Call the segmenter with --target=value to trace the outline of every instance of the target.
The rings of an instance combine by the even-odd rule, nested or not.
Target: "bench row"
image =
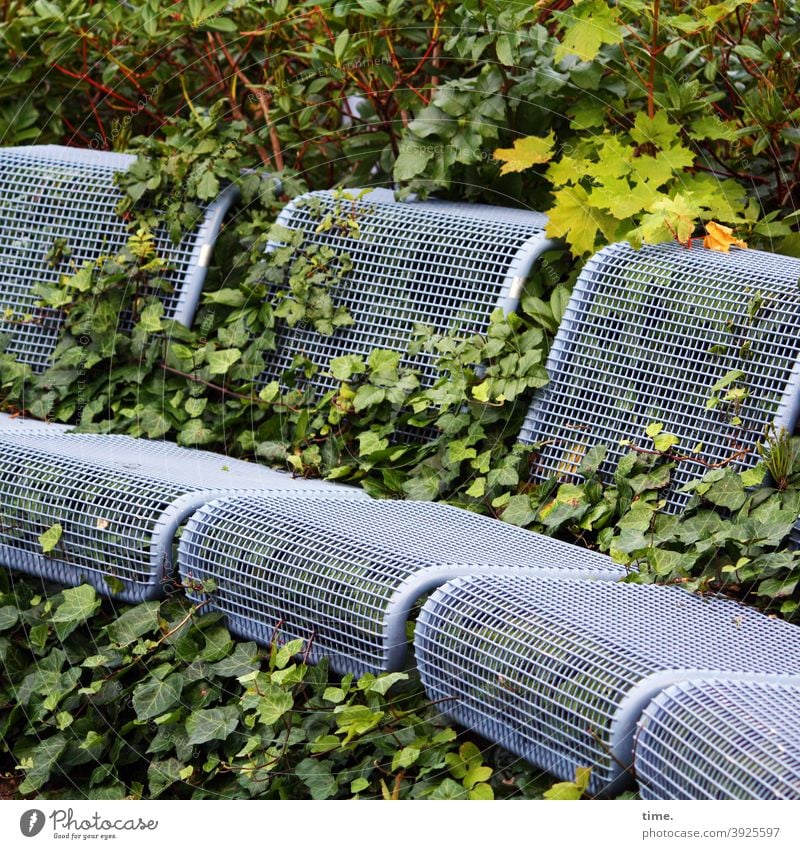
[[[642,751],[654,752],[636,770],[664,773],[656,742],[679,739],[681,727],[659,719],[666,698],[678,701],[685,683],[730,676],[786,688],[797,667],[795,628],[721,601],[710,606],[678,590],[613,584],[625,572],[609,558],[443,505],[371,501],[357,489],[304,480],[218,455],[137,440],[4,428],[0,433],[3,468],[0,478],[0,556],[4,565],[69,583],[88,581],[106,594],[133,601],[157,595],[174,579],[173,560],[185,586],[227,615],[232,631],[266,641],[277,624],[312,643],[312,657],[327,654],[339,671],[376,671],[404,664],[406,620],[415,604],[432,589],[417,626],[416,655],[429,694],[451,700],[453,717],[562,777],[571,779],[575,766],[593,766],[592,792],[610,792],[622,785],[633,761],[632,729],[641,722]],[[605,471],[620,457],[619,439],[636,439],[650,421],[660,421],[686,445],[702,442],[708,463],[740,455],[740,468],[755,463],[755,444],[770,422],[793,428],[797,412],[799,261],[746,250],[728,255],[670,244],[636,251],[619,244],[598,253],[581,273],[548,361],[551,384],[534,399],[520,439],[541,445],[533,479],[574,475],[581,454],[600,441],[611,445]],[[299,350],[316,362],[322,390],[330,357],[390,346],[403,354],[420,317],[439,331],[482,332],[494,308],[515,309],[530,266],[549,244],[540,215],[438,202],[397,203],[389,193],[375,192],[348,206],[359,215],[358,233],[319,226],[319,215],[337,211],[337,195],[319,192],[287,205],[279,221],[288,230],[300,230],[303,244],[328,245],[351,256],[354,269],[335,296],[350,312],[355,324],[329,337],[303,327],[283,329],[263,379],[278,379]],[[83,172],[68,178],[53,161],[62,153],[32,149],[15,157],[46,158],[46,169],[3,206],[3,297],[15,297],[58,265],[46,257],[67,219],[77,239],[77,217],[45,210],[50,185],[64,208],[85,183]],[[207,210],[193,257],[173,279],[174,292],[191,279],[195,306],[213,234],[228,198]],[[89,260],[109,251],[108,229],[87,227],[120,159],[84,211],[80,245]],[[23,357],[31,333],[58,326],[58,317],[40,315],[35,303],[17,307],[36,320],[11,323],[9,351]],[[714,385],[736,371],[748,384],[735,412],[706,403]],[[752,624],[748,640],[731,638],[731,622]],[[409,360],[430,383],[436,376],[434,363]],[[677,510],[687,497],[673,490],[667,506]],[[41,535],[57,527],[53,544],[43,551]],[[701,650],[714,639],[727,643],[726,651]],[[677,483],[692,478],[692,466],[682,466]],[[41,268],[26,279],[22,272],[38,261]],[[686,763],[697,761],[691,739]]]

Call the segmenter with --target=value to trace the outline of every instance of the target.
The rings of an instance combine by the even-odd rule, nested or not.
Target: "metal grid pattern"
[[[626,244],[611,245],[593,257],[581,273],[547,362],[550,384],[534,399],[519,438],[526,443],[542,441],[532,479],[541,480],[552,475],[574,481],[579,461],[589,447],[602,443],[610,448],[600,471],[610,473],[626,449],[619,442],[625,438],[645,447],[652,447],[644,432],[650,422],[663,422],[665,431],[679,436],[682,453],[688,454],[701,442],[698,458],[717,463],[741,451],[749,452],[735,466],[743,469],[756,464],[755,444],[771,421],[792,428],[797,417],[800,385],[800,289],[800,260],[747,249],[722,253],[694,246],[690,250],[673,243],[646,247],[636,252]],[[740,384],[748,393],[739,410],[724,401],[715,410],[706,407],[712,385],[735,369],[745,372]],[[674,490],[703,473],[702,465],[683,460],[674,473],[668,508],[674,511],[683,507],[690,496]],[[740,426],[731,420],[738,414]]]
[[[432,384],[437,376],[435,355],[421,353],[412,357],[406,353],[416,324],[428,325],[438,332],[481,333],[487,329],[492,311],[500,306],[508,313],[518,306],[521,287],[538,255],[554,244],[544,238],[545,216],[518,210],[494,211],[494,207],[437,201],[396,202],[390,190],[375,189],[359,202],[344,202],[347,213],[357,216],[361,234],[357,239],[335,227],[325,232],[317,233],[321,217],[337,209],[333,191],[312,192],[293,201],[282,210],[277,223],[303,233],[305,245],[325,245],[349,256],[354,267],[331,293],[334,303],[345,307],[355,323],[326,337],[310,327],[279,325],[275,351],[269,354],[261,382],[278,381],[297,355],[304,355],[321,369],[309,382],[321,392],[339,385],[327,372],[330,359],[347,354],[367,355],[374,348],[390,349],[402,353],[401,365],[417,368],[423,386]],[[312,210],[315,203],[320,203],[320,214]]]
[[[181,448],[166,442],[152,442],[124,437],[6,429],[0,431],[0,563],[6,566],[68,584],[89,582],[100,592],[129,602],[157,596],[171,576],[173,538],[182,522],[199,506],[226,491],[280,492],[282,498],[326,495],[331,498],[359,499],[368,497],[360,490],[321,481],[305,481],[277,471],[203,451]],[[39,537],[56,523],[62,525],[62,537],[53,552],[43,553]],[[123,583],[120,592],[105,579],[114,578]]]
[[[635,746],[635,764],[641,797],[646,800],[703,799],[800,799],[800,679],[792,685],[720,680],[681,682],[660,693],[645,710],[639,724]]]
[[[221,499],[210,503],[193,515],[182,534],[178,554],[179,571],[186,584],[212,577],[217,587],[210,597],[210,607],[226,614],[230,630],[245,638],[268,643],[279,625],[281,637],[302,639],[309,643],[311,660],[328,657],[334,670],[359,674],[403,668],[406,649],[406,621],[410,610],[423,594],[453,576],[492,568],[525,569],[538,574],[613,580],[625,572],[605,556],[447,505],[421,502],[316,500],[312,503],[288,503],[279,498],[249,497]]]
[[[722,673],[763,679],[794,673],[800,668],[800,629],[727,600],[705,600],[677,587],[544,579],[519,574],[470,576],[453,580],[431,595],[418,617],[414,643],[418,668],[430,699],[445,699],[444,709],[453,719],[564,780],[573,780],[576,767],[592,767],[590,790],[593,794],[618,792],[631,781],[627,771],[633,760],[633,731],[642,711],[656,693],[675,682]]]
[[[31,288],[37,283],[58,285],[61,277],[100,257],[119,253],[129,237],[128,224],[114,212],[122,195],[114,183],[114,174],[127,169],[136,159],[130,155],[45,145],[0,149],[0,348],[40,372],[46,368],[58,340],[61,312],[39,306]],[[208,259],[224,215],[236,196],[236,190],[230,187],[208,208],[200,225],[175,246],[164,229],[155,233],[158,254],[170,264],[163,277],[172,289],[158,293],[165,305],[165,315],[187,325],[191,324],[205,277]],[[65,256],[47,258],[59,239],[64,241]]]

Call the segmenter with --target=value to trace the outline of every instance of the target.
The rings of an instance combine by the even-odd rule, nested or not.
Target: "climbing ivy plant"
[[[86,585],[64,590],[0,575],[0,740],[0,781],[16,795],[43,798],[116,798],[473,799],[540,796],[549,784],[545,778],[448,726],[424,697],[417,680],[409,673],[332,677],[325,661],[313,667],[303,664],[303,642],[282,640],[278,627],[270,647],[235,641],[215,614],[205,614],[178,595],[172,600],[113,608]]]

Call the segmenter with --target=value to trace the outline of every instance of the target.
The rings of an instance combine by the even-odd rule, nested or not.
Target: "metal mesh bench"
[[[800,629],[727,600],[705,600],[677,587],[544,579],[523,575],[480,575],[454,579],[431,594],[419,615],[414,640],[417,664],[429,698],[443,701],[443,708],[452,719],[559,777],[571,781],[577,767],[592,767],[590,793],[616,793],[632,781],[627,771],[633,763],[633,733],[642,711],[658,692],[676,682],[719,675],[766,680],[794,673],[800,668]]]
[[[640,721],[635,741],[635,766],[641,797],[646,800],[675,799],[800,799],[800,678],[795,678],[793,685],[721,680],[681,682],[663,691],[647,706]]]
[[[172,577],[172,548],[178,527],[197,507],[226,491],[279,491],[282,499],[315,497],[324,492],[329,498],[358,499],[368,497],[360,490],[330,483],[292,478],[289,474],[208,452],[122,436],[67,434],[57,431],[3,429],[0,433],[0,565],[67,584],[90,583],[100,592],[130,602],[158,596]],[[57,523],[63,530],[54,550],[46,553],[39,538]]]
[[[303,639],[310,644],[309,659],[329,658],[335,670],[357,674],[402,668],[406,650],[406,623],[410,610],[423,594],[453,576],[493,568],[526,569],[537,574],[608,580],[619,579],[625,572],[605,556],[446,505],[421,502],[315,500],[314,504],[269,497],[221,498],[196,511],[185,527],[178,550],[179,573],[187,585],[212,577],[216,585],[208,607],[225,613],[230,630],[245,638],[268,643],[277,627],[283,637]]]
[[[546,364],[551,381],[534,399],[519,438],[527,444],[540,443],[533,474],[534,481],[555,475],[564,480],[575,480],[578,463],[588,448],[601,442],[610,448],[600,471],[610,472],[626,449],[619,442],[624,439],[649,448],[644,432],[650,422],[662,422],[666,432],[679,436],[681,453],[688,454],[701,442],[697,457],[716,464],[736,455],[734,467],[747,468],[758,462],[755,446],[770,423],[793,429],[800,402],[800,289],[800,260],[747,249],[722,253],[695,246],[689,250],[676,244],[650,245],[636,252],[626,244],[616,244],[602,250],[584,266]],[[682,460],[675,471],[667,507],[674,511],[684,506],[690,495],[676,491],[679,486],[702,475],[703,466]],[[728,391],[744,389],[744,400],[727,399]],[[741,375],[714,392],[714,384],[737,373]],[[712,394],[717,398],[716,408],[707,406]]]
[[[127,223],[114,212],[122,196],[114,181],[114,175],[129,168],[136,158],[132,155],[69,148],[51,145],[0,148],[0,348],[39,373],[46,368],[59,338],[60,311],[39,306],[32,289],[38,282],[57,286],[62,276],[101,256],[117,254],[124,246],[130,234]],[[164,229],[155,233],[158,255],[170,264],[163,277],[172,289],[159,294],[165,305],[165,316],[189,326],[194,316],[213,245],[225,214],[238,194],[231,186],[206,208],[202,222],[175,246]]]
[[[337,226],[317,233],[321,218],[337,210],[336,194],[331,191],[312,192],[290,202],[279,215],[277,223],[290,230],[303,232],[303,246],[327,246],[350,257],[352,268],[330,293],[336,306],[344,306],[355,323],[327,337],[308,326],[289,327],[281,322],[276,333],[276,350],[269,353],[261,382],[279,380],[299,354],[320,367],[309,383],[322,392],[339,385],[327,372],[330,359],[347,354],[368,355],[374,347],[401,352],[401,365],[417,368],[422,386],[431,385],[437,377],[435,355],[424,352],[411,357],[407,350],[417,324],[424,324],[439,332],[483,333],[488,327],[491,314],[498,307],[507,312],[516,310],[525,279],[539,255],[556,244],[544,238],[545,216],[533,212],[438,200],[398,202],[389,190],[375,189],[361,200],[340,202],[357,218],[361,234],[356,238]]]

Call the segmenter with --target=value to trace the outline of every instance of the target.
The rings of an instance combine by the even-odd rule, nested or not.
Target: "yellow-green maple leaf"
[[[672,197],[663,197],[653,205],[653,212],[644,216],[641,222],[641,232],[645,241],[652,243],[677,238],[680,242],[685,243],[690,239],[695,229],[695,221],[702,216],[702,208],[688,197],[680,192]]]
[[[673,177],[673,165],[659,154],[658,156],[643,155],[630,157],[630,161],[633,173],[639,182],[646,182],[655,188],[661,186]]]
[[[632,169],[630,162],[630,151],[628,146],[623,144],[617,136],[607,135],[597,149],[597,162],[593,163],[588,170],[589,174],[596,180],[603,182],[608,180],[622,177],[628,174]]]
[[[578,182],[584,177],[588,175],[589,171],[593,164],[590,160],[580,156],[563,155],[560,160],[551,163],[548,168],[547,175],[548,180],[555,186],[564,186]]]
[[[571,8],[556,15],[564,27],[560,43],[553,54],[557,62],[569,55],[577,55],[582,61],[590,61],[596,58],[603,44],[614,44],[622,42],[623,38],[622,28],[618,22],[615,13],[604,0],[578,0]]]
[[[548,162],[553,154],[553,148],[555,140],[552,130],[546,137],[530,136],[515,140],[512,148],[503,149],[499,148],[494,151],[494,158],[504,163],[500,171],[501,175],[523,171],[535,165]]]
[[[649,184],[645,182],[636,182],[632,185],[625,179],[608,181],[592,190],[590,197],[595,205],[607,210],[618,219],[625,219],[644,211],[648,211],[659,198],[658,192]]]
[[[633,127],[630,132],[631,138],[639,144],[650,143],[663,150],[671,147],[679,142],[679,127],[670,123],[666,113],[662,111],[656,113],[653,119],[641,112],[636,116]]]
[[[577,256],[592,252],[595,248],[598,231],[602,232],[607,240],[612,240],[619,223],[612,216],[592,205],[587,193],[581,185],[565,187],[555,193],[555,202],[548,215],[547,235],[553,237],[564,237],[569,244],[573,253]]]

